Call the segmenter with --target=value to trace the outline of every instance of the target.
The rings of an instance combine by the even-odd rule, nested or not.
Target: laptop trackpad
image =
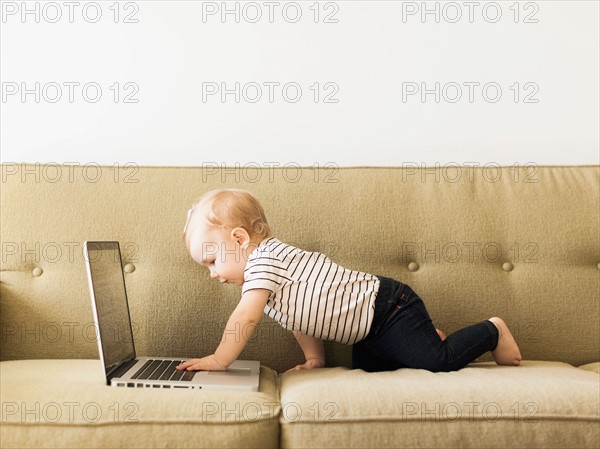
[[[209,370],[208,375],[223,375],[225,374],[229,376],[248,376],[251,374],[251,370],[248,368],[231,368],[226,371],[210,371]]]

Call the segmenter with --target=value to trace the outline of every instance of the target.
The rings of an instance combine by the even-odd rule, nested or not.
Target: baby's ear
[[[239,244],[243,246],[245,245],[247,246],[250,242],[250,238],[249,234],[244,228],[240,227],[236,227],[231,231],[231,235],[234,240]]]

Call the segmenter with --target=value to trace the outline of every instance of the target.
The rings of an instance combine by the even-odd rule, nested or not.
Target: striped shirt
[[[353,344],[367,337],[374,316],[375,300],[381,282],[377,276],[363,272],[350,270],[340,266],[322,253],[305,251],[282,242],[272,236],[262,241],[249,256],[245,267],[242,294],[253,289],[263,289],[271,291],[263,312],[289,330],[296,330],[320,340],[329,340],[347,344]]]

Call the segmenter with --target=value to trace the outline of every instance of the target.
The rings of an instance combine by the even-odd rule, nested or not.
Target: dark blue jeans
[[[377,275],[380,280],[380,286],[375,302],[375,312],[369,333],[364,339],[354,344],[352,348],[352,364],[354,369],[362,369],[369,372],[394,370],[405,367],[430,370],[434,372],[443,371],[447,372],[461,369],[481,355],[496,348],[499,336],[498,328],[489,319],[458,330],[450,335],[442,342],[421,298],[407,285],[393,279]]]

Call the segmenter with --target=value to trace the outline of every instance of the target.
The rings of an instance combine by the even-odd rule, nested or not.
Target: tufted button
[[[129,263],[124,266],[124,271],[127,273],[131,273],[135,271],[135,266],[133,264]]]
[[[36,277],[38,277],[42,275],[43,271],[44,270],[40,267],[35,267],[32,271],[32,275]]]
[[[600,263],[598,263],[597,267],[600,271]]]
[[[412,272],[417,271],[419,268],[419,264],[415,262],[410,262],[408,265],[408,270]]]
[[[502,269],[507,272],[508,272],[512,271],[514,267],[512,263],[508,262],[506,262],[502,265]]]

